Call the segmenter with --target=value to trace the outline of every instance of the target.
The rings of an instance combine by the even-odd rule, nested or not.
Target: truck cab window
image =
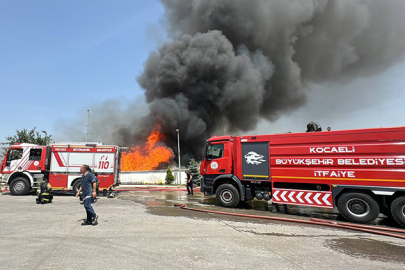
[[[224,151],[224,144],[212,144],[207,146],[206,156],[207,160],[210,160],[219,158],[223,157]]]
[[[37,161],[41,160],[42,149],[31,149],[30,151],[29,160],[33,161]]]
[[[9,152],[8,159],[9,161],[16,160],[18,160],[22,158],[23,153],[23,149],[13,149]]]

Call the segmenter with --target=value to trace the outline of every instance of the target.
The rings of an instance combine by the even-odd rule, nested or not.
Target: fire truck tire
[[[73,184],[73,188],[72,186],[73,191],[75,194],[79,191],[81,184],[80,178],[79,180],[76,180]]]
[[[369,195],[364,193],[348,192],[341,195],[338,201],[337,207],[341,215],[347,220],[351,222],[364,223],[369,223],[374,221],[378,216],[380,211],[378,203]]]
[[[392,202],[391,207],[391,212],[392,216],[397,223],[404,227],[405,227],[405,196],[402,196],[397,198]]]
[[[25,195],[29,192],[30,188],[30,184],[28,180],[26,178],[22,177],[18,177],[14,179],[13,179],[10,184],[10,192],[14,195]]]
[[[236,207],[239,203],[240,202],[238,190],[233,185],[229,184],[223,184],[218,187],[218,188],[216,192],[216,196],[217,200],[220,205],[225,207],[232,208]]]

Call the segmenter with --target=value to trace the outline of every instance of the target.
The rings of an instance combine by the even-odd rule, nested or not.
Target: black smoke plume
[[[165,20],[171,41],[151,53],[147,60],[142,74],[137,79],[143,90],[150,111],[145,117],[128,122],[128,125],[114,130],[117,135],[115,143],[130,145],[144,140],[157,122],[161,124],[162,131],[166,136],[166,144],[177,152],[176,129],[180,129],[183,163],[190,157],[201,157],[206,139],[215,134],[246,132],[255,128],[260,119],[273,121],[306,103],[306,92],[314,83],[333,82],[340,83],[362,76],[372,76],[386,69],[403,57],[405,46],[405,15],[405,0],[338,0],[161,0],[165,10]]]
[[[360,1],[351,0],[329,1],[230,0],[163,0],[168,28],[172,40],[151,53],[138,80],[145,92],[146,101],[149,105],[150,113],[144,121],[143,131],[149,132],[156,122],[160,122],[164,133],[168,135],[167,145],[176,148],[175,128],[180,128],[182,151],[185,156],[201,156],[206,139],[215,133],[232,133],[254,129],[259,119],[264,118],[271,121],[305,103],[305,91],[311,83],[347,80],[362,76],[370,76],[388,68],[404,54],[405,44],[404,11],[405,1]]]
[[[196,155],[201,156],[202,152],[201,148],[206,140],[217,130],[223,130],[231,132],[251,129],[256,126],[263,104],[263,98],[266,93],[266,84],[273,75],[273,63],[259,51],[251,52],[241,44],[236,50],[226,37],[219,31],[214,30],[192,36],[186,34],[160,48],[158,53],[152,53],[146,63],[144,72],[137,80],[145,90],[146,100],[149,104],[150,114],[147,121],[150,125],[145,129],[149,131],[157,121],[161,123],[163,132],[170,135],[167,143],[172,146],[176,145],[174,136],[176,127],[180,129],[182,152],[187,155]],[[292,103],[302,103],[302,96],[290,99]]]

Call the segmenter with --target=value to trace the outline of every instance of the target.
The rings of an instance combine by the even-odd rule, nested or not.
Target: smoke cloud
[[[168,144],[175,148],[175,129],[180,128],[182,135],[181,141],[187,154],[200,156],[206,139],[215,133],[248,131],[254,129],[260,119],[273,120],[302,106],[306,100],[305,90],[309,84],[353,79],[362,76],[371,76],[386,69],[403,56],[405,48],[405,21],[402,11],[405,6],[404,1],[355,1],[351,0],[331,1],[298,1],[193,0],[163,0],[168,29],[172,41],[165,44],[151,54],[145,64],[144,71],[137,80],[144,90],[149,109],[148,123],[162,122],[163,133],[168,134]]]
[[[253,129],[257,123],[263,103],[263,97],[266,93],[266,83],[273,76],[274,67],[270,60],[259,51],[251,52],[243,45],[239,46],[236,50],[226,37],[219,31],[207,31],[209,32],[193,35],[183,35],[177,40],[162,46],[157,53],[151,54],[145,66],[144,72],[137,80],[145,90],[146,100],[149,104],[151,123],[161,122],[164,134],[174,134],[176,128],[180,129],[182,141],[186,154],[198,153],[207,138],[217,130],[235,131]]]
[[[121,134],[118,142],[127,145],[146,138],[156,123],[160,123],[166,138],[166,144],[176,150],[176,128],[180,129],[183,163],[190,157],[201,157],[206,139],[215,134],[246,132],[255,128],[260,120],[276,121],[282,115],[291,113],[306,103],[306,93],[311,85],[327,82],[344,82],[355,78],[375,75],[388,68],[403,57],[405,49],[405,17],[402,13],[405,8],[405,1],[399,0],[382,1],[376,0],[288,0],[161,0],[165,10],[165,20],[171,41],[164,44],[149,55],[138,81],[144,92],[149,113],[135,124],[120,127],[114,134]]]

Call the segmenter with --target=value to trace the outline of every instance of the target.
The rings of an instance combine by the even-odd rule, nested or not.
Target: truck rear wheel
[[[231,208],[236,207],[239,203],[240,202],[238,190],[232,185],[230,184],[221,184],[223,185],[219,186],[216,192],[216,196],[218,203],[222,206]]]
[[[391,212],[392,216],[397,223],[404,227],[405,227],[405,196],[402,196],[397,198],[392,202],[391,207]]]
[[[30,188],[30,184],[28,180],[26,178],[22,177],[18,177],[14,179],[13,179],[10,184],[10,190],[13,195],[25,195],[29,192]]]
[[[378,217],[379,213],[379,208],[378,204],[372,197],[367,194],[363,193],[351,192],[342,194],[338,201],[338,209],[340,213],[343,217],[349,221],[353,222],[362,223],[369,223],[374,221]]]

